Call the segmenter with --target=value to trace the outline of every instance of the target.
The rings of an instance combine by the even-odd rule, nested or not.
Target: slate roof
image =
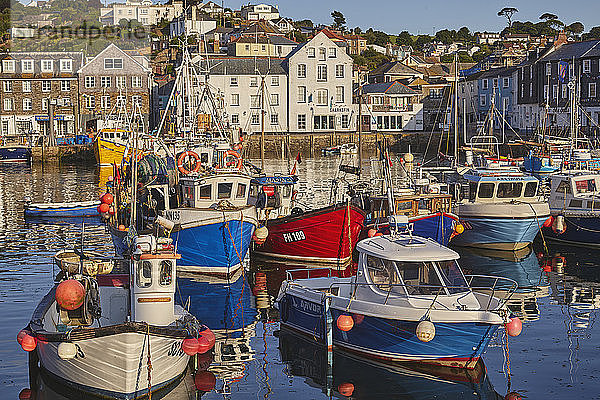
[[[418,93],[410,88],[397,81],[392,82],[378,83],[372,84],[368,84],[363,86],[362,90],[364,94],[374,93],[391,94],[416,95]]]
[[[211,58],[209,61],[210,75],[264,75],[268,74],[275,75],[285,75],[286,71],[283,66],[284,58],[269,58],[239,57],[230,57],[228,58]]]
[[[381,65],[376,68],[369,73],[369,75],[374,76],[382,74],[390,74],[413,75],[422,75],[421,72],[402,63],[398,61],[391,61],[393,62],[388,62]]]
[[[597,57],[600,56],[600,40],[592,40],[590,41],[585,41],[565,44],[549,54],[543,57],[539,60],[544,62],[562,60],[569,60],[573,58]]]
[[[518,66],[511,66],[513,67],[501,68],[496,68],[485,71],[484,70],[478,78],[482,79],[489,78],[500,77],[504,77],[511,76],[512,75],[514,71],[518,69]]]

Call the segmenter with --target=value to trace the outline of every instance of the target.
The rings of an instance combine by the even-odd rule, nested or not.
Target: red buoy
[[[383,233],[379,232],[378,232],[374,234],[374,237],[383,236]]]
[[[522,396],[519,393],[515,392],[510,392],[505,396],[505,400],[522,400]]]
[[[74,310],[78,308],[83,304],[85,297],[85,289],[79,281],[72,279],[71,279],[60,282],[56,289],[55,298],[60,307],[66,310]]]
[[[209,341],[206,337],[200,336],[199,336],[197,340],[198,343],[197,348],[197,353],[200,354],[204,354],[208,352],[212,347],[211,343]]]
[[[341,314],[337,319],[337,327],[341,330],[346,332],[351,330],[353,328],[354,322],[351,316],[346,314]]]
[[[198,351],[198,339],[194,338],[186,338],[185,340],[184,338],[182,345],[182,349],[184,353],[190,356],[191,356],[195,355]]]
[[[552,216],[550,216],[543,224],[542,226],[547,228],[552,226],[554,221],[554,217]]]
[[[354,391],[354,386],[353,384],[348,382],[343,382],[345,383],[341,383],[338,387],[338,392],[344,396],[348,397],[352,396],[352,395]]]
[[[375,229],[369,229],[367,235],[368,233],[368,237],[374,237],[377,232],[377,230]]]
[[[197,390],[204,392],[209,392],[213,390],[215,386],[216,382],[216,378],[212,372],[208,371],[200,371],[195,375],[194,380],[195,386]]]
[[[204,325],[201,327],[205,328],[199,331],[200,336],[201,336],[207,339],[209,343],[211,348],[215,345],[216,339],[215,335],[214,334],[209,328]]]
[[[358,325],[362,323],[365,317],[365,316],[361,314],[357,314],[353,313],[352,316],[354,323]]]
[[[19,394],[19,400],[26,400],[33,399],[33,393],[31,389],[29,388],[24,388],[26,389],[22,389],[22,390]]]
[[[20,346],[22,342],[24,336],[28,334],[28,332],[24,330],[20,330],[17,336],[17,341]]]
[[[28,334],[26,334],[23,338],[21,344],[22,349],[25,351],[30,352],[36,349],[37,343],[36,338]]]
[[[109,205],[105,203],[101,203],[97,208],[98,213],[107,213],[109,210]]]
[[[517,317],[513,317],[515,318],[511,318],[509,322],[505,325],[505,330],[506,328],[508,334],[512,337],[516,337],[517,336],[521,333],[522,329],[522,324],[521,320]]]
[[[121,231],[125,231],[126,229],[125,225],[121,224],[118,226],[118,230]]]
[[[112,204],[114,199],[112,194],[110,193],[105,193],[101,198],[102,203],[108,204],[108,205]]]

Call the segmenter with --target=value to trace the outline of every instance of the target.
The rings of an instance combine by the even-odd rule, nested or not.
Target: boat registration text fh
[[[301,230],[297,231],[284,233],[283,234],[284,241],[287,243],[295,242],[299,241],[306,240],[306,238],[305,233]]]

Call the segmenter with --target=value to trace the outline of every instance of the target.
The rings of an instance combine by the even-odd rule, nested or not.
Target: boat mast
[[[358,142],[359,140],[358,149],[358,166],[359,178],[361,177],[362,171],[362,86],[360,70],[359,71],[359,99],[358,122]]]
[[[458,136],[458,78],[458,53],[456,53],[454,59],[454,92],[454,158],[453,162],[455,170],[459,165],[459,161],[458,159],[459,155]]]
[[[261,162],[261,170],[265,171],[264,170],[265,147],[264,143],[265,139],[264,122],[264,116],[265,112],[264,107],[264,90],[265,78],[263,75],[261,78],[261,96],[260,100],[261,106],[261,144],[260,148]]]

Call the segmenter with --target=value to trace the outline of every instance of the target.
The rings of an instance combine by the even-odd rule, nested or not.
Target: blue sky
[[[406,30],[412,33],[430,34],[441,29],[457,29],[465,25],[473,31],[498,31],[506,26],[506,18],[497,16],[497,12],[504,7],[509,6],[515,7],[520,10],[512,19],[523,21],[529,20],[537,22],[540,15],[546,12],[557,14],[560,20],[568,24],[577,21],[583,22],[586,31],[595,26],[600,26],[600,0],[526,0],[509,2],[496,0],[368,0],[276,0],[270,4],[277,5],[282,15],[297,19],[307,18],[319,23],[331,23],[330,13],[334,10],[341,11],[346,18],[348,27],[352,28],[358,26],[365,30],[370,27],[393,34]],[[224,6],[236,9],[249,1],[224,0]],[[222,2],[217,0],[218,5]]]

